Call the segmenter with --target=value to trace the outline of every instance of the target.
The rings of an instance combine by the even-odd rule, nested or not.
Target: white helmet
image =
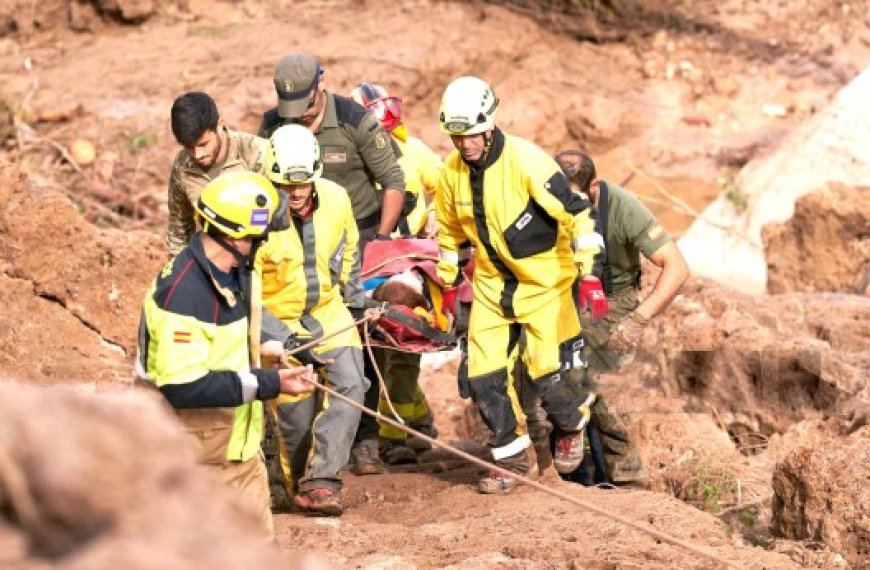
[[[439,115],[439,123],[442,131],[451,135],[468,135],[481,133],[493,128],[499,101],[491,87],[484,81],[476,77],[470,76],[462,76],[452,81],[446,88],[442,97]]]
[[[265,161],[265,174],[274,183],[296,185],[310,183],[321,176],[323,167],[319,144],[312,132],[307,128],[301,125],[292,124],[279,127],[270,138]]]

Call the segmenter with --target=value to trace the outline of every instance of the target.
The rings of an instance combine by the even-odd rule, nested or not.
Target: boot
[[[564,432],[557,438],[555,446],[554,463],[557,472],[561,474],[568,474],[573,472],[580,467],[584,457],[585,451],[585,429],[581,429],[576,431]]]
[[[386,466],[379,456],[378,451],[378,444],[377,440],[364,440],[352,448],[350,456],[349,471],[358,476],[376,474],[382,474],[386,472]]]
[[[397,440],[383,439],[380,445],[380,455],[385,464],[394,465],[412,463],[417,463],[416,452],[406,445],[405,441]]]
[[[313,488],[299,493],[293,500],[295,505],[306,514],[337,517],[342,515],[343,511],[343,504],[338,493],[330,488]]]
[[[406,441],[406,445],[413,450],[418,451],[426,451],[432,448],[432,444],[420,437],[410,435]],[[417,431],[433,439],[438,438],[438,431],[432,424],[424,425],[417,425],[411,424],[411,427]]]
[[[514,455],[495,462],[497,466],[532,479],[537,479],[539,473],[537,460],[533,445]],[[480,493],[505,495],[511,493],[518,484],[518,479],[497,471],[493,470],[478,482],[478,489]]]

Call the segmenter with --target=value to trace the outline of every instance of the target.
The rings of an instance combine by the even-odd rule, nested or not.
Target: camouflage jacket
[[[267,141],[251,134],[230,130],[225,127],[227,135],[228,152],[225,161],[213,165],[210,169],[203,169],[194,163],[185,150],[179,151],[172,166],[168,192],[168,205],[169,217],[166,244],[173,256],[182,250],[196,230],[194,218],[194,206],[203,188],[212,180],[224,172],[246,170],[263,174]]]

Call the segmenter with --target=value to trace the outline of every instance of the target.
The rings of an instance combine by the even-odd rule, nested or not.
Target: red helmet
[[[383,87],[377,84],[362,82],[351,91],[350,97],[371,111],[387,131],[391,131],[402,123],[403,105],[401,99],[389,95]]]

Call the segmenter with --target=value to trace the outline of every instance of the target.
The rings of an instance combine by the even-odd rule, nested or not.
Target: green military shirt
[[[263,166],[268,141],[250,134],[231,130],[224,127],[227,134],[228,153],[223,163],[216,163],[209,169],[204,169],[198,166],[183,149],[179,151],[172,165],[168,195],[169,222],[166,244],[173,256],[186,246],[196,229],[194,219],[194,206],[205,186],[219,175],[228,172],[243,170],[263,174]]]
[[[376,226],[380,220],[380,198],[376,186],[404,190],[405,186],[404,177],[391,144],[391,138],[384,130],[373,114],[351,99],[326,91],[326,109],[320,125],[314,134],[320,146],[324,164],[324,177],[344,187],[350,196],[355,220],[360,230]],[[277,128],[291,122],[277,115],[277,108],[273,108],[264,114],[258,134],[265,138],[270,137]]]
[[[608,203],[605,239],[607,262],[611,269],[613,294],[629,287],[636,287],[639,280],[641,263],[640,253],[649,258],[659,249],[671,240],[671,237],[645,205],[631,193],[615,184],[602,182],[608,186]],[[599,212],[604,209],[599,204]]]

